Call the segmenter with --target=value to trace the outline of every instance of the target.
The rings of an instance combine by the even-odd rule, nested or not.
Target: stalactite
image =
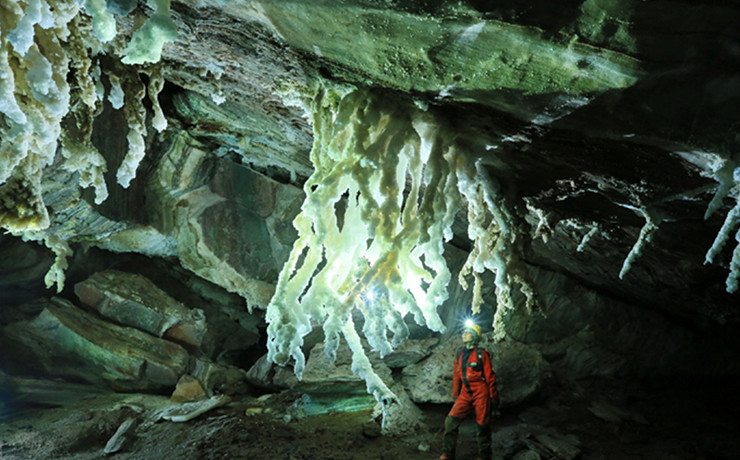
[[[503,316],[506,311],[516,308],[511,294],[511,287],[518,285],[526,300],[524,307],[528,312],[533,310],[535,303],[534,291],[529,284],[524,265],[518,255],[518,233],[512,216],[498,191],[499,187],[486,173],[482,164],[479,160],[458,170],[458,186],[460,193],[468,201],[468,237],[475,243],[459,275],[458,280],[463,289],[469,288],[465,276],[472,275],[474,279],[472,309],[473,314],[478,314],[483,303],[481,274],[488,270],[495,274],[495,291],[497,303],[493,324],[495,332],[493,337],[500,341],[505,335]]]
[[[59,237],[54,235],[49,235],[43,238],[44,244],[54,252],[55,256],[55,260],[44,279],[46,287],[50,288],[56,284],[58,294],[63,288],[66,277],[65,272],[68,266],[67,258],[72,255],[72,251],[67,242]]]
[[[705,258],[705,264],[713,263],[714,259],[722,250],[734,229],[740,224],[740,167],[737,166],[738,161],[737,157],[729,159],[715,172],[715,178],[719,184],[717,191],[705,214],[705,219],[721,206],[722,200],[734,191],[737,195],[735,199],[735,204],[726,216],[722,226],[718,232],[712,245],[707,252]],[[739,244],[734,249],[730,265],[730,272],[726,281],[726,290],[730,293],[736,292],[738,288],[738,278],[740,278],[740,228],[735,237]]]
[[[593,237],[593,236],[597,234],[599,229],[598,224],[594,223],[589,231],[584,234],[579,244],[576,249],[577,252],[583,252],[586,246],[590,241]]]
[[[146,94],[146,88],[140,79],[137,72],[127,72],[122,76],[126,100],[123,109],[127,122],[129,131],[127,135],[128,151],[117,171],[116,177],[119,184],[124,188],[128,188],[131,182],[136,176],[136,171],[146,152],[146,146],[145,139],[147,131],[146,124],[146,110],[142,102]]]
[[[77,16],[71,23],[68,49],[72,60],[72,66],[77,83],[70,110],[62,135],[62,154],[65,158],[64,168],[70,171],[79,171],[79,185],[84,188],[93,186],[95,190],[95,204],[101,204],[109,196],[105,176],[107,165],[105,159],[93,144],[92,137],[94,120],[102,110],[96,86],[91,69],[93,63],[87,52]]]
[[[732,293],[736,292],[738,288],[738,282],[740,278],[740,229],[736,232],[735,239],[738,243],[733,251],[733,255],[730,264],[730,273],[726,281],[726,288],[727,292]]]
[[[161,57],[162,48],[167,41],[173,41],[177,36],[177,31],[176,26],[170,15],[170,0],[148,0],[147,2],[151,7],[155,9],[153,16],[147,19],[141,27],[135,31],[125,51],[121,62],[128,64],[134,64],[155,63],[159,61]]]
[[[630,270],[634,261],[641,255],[644,245],[650,243],[655,232],[659,227],[661,221],[654,216],[647,208],[643,207],[638,209],[645,219],[645,223],[641,230],[637,240],[625,259],[619,274],[619,278],[622,279]]]
[[[167,121],[160,105],[158,97],[164,86],[165,81],[162,72],[161,65],[158,64],[151,67],[148,72],[149,78],[149,83],[147,89],[148,96],[151,103],[153,112],[152,125],[158,132],[164,131],[167,127]]]

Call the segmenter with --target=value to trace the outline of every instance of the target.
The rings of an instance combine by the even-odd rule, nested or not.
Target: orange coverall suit
[[[480,361],[479,363],[477,346],[471,349],[464,348],[458,352],[454,362],[453,379],[453,395],[455,402],[445,422],[445,431],[444,448],[445,452],[450,459],[454,459],[458,429],[462,420],[474,411],[478,428],[477,434],[479,457],[491,459],[490,417],[492,404],[498,405],[499,397],[496,386],[496,377],[492,368],[489,355],[485,349],[480,349]]]

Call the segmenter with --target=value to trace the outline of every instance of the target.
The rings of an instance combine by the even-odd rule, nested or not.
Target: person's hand
[[[491,412],[493,416],[501,415],[500,414],[500,399],[492,399],[491,402]]]

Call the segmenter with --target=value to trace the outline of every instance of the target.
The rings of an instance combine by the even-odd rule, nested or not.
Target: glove
[[[491,410],[492,415],[497,415],[501,412],[499,411],[500,407],[500,399],[496,398],[498,399],[492,399],[490,404]]]

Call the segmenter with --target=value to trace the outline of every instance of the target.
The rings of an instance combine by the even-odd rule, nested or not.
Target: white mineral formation
[[[475,312],[482,303],[479,274],[486,270],[495,271],[499,305],[510,308],[509,285],[518,281],[529,299],[532,293],[514,266],[513,245],[516,237],[511,218],[477,160],[469,157],[457,146],[452,132],[436,122],[432,115],[408,104],[382,100],[370,92],[343,88],[323,91],[306,105],[313,115],[315,141],[311,156],[315,171],[304,186],[306,197],[301,212],[294,221],[299,236],[279,277],[276,292],[267,309],[269,359],[283,365],[293,358],[295,374],[300,378],[304,369],[303,338],[317,325],[323,325],[327,355],[333,360],[341,335],[353,351],[352,370],[366,380],[368,391],[384,404],[396,397],[372,369],[355,329],[352,313],[356,309],[364,318],[362,330],[370,346],[384,356],[409,335],[404,319],[410,313],[417,323],[436,331],[445,331],[436,309],[447,299],[451,275],[443,257],[444,242],[452,237],[451,226],[463,196],[468,201],[469,235],[475,246],[460,278],[471,272],[475,279]]]

